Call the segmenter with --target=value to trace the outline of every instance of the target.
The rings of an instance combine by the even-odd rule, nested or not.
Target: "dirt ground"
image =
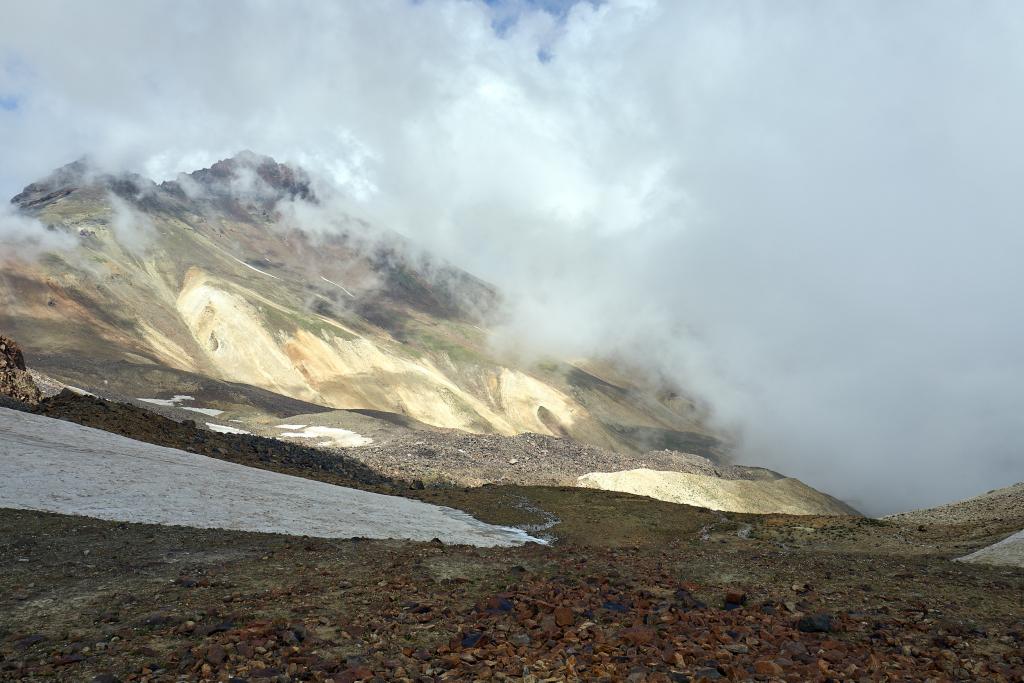
[[[343,541],[116,523],[25,511],[0,510],[0,680],[127,681],[585,680],[630,681],[741,680],[1024,680],[1024,570],[953,563],[947,558],[960,552],[937,532],[863,519],[731,515],[620,494],[581,489],[485,487],[477,489],[419,491],[419,497],[472,511],[486,521],[527,525],[552,539],[551,545],[489,550],[425,543],[356,540]]]

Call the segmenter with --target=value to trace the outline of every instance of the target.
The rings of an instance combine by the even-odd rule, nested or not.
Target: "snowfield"
[[[358,537],[427,540],[438,538],[446,543],[485,546],[512,546],[534,539],[519,530],[485,524],[460,511],[398,497],[366,492],[253,468],[154,445],[68,422],[0,408],[0,507],[28,509],[86,516],[109,520],[338,538]]]

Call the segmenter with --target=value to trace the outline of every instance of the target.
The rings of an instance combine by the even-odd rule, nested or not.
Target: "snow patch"
[[[428,541],[435,537],[446,543],[485,546],[512,546],[537,540],[520,530],[486,524],[463,512],[410,499],[361,491],[245,466],[146,443],[60,420],[0,408],[0,507],[48,511],[110,520],[335,538],[367,537]]]
[[[196,399],[192,396],[188,395],[176,395],[169,399],[149,398],[137,398],[137,400],[149,403],[166,407],[179,407],[179,404],[184,401],[192,401]]]
[[[255,271],[264,275],[275,279],[279,279],[278,276],[268,273],[257,268],[233,256],[229,256],[234,260],[240,264]]]
[[[194,401],[195,397],[188,395],[176,395],[169,399],[149,398],[137,398],[136,400],[165,407],[173,407],[206,415],[216,417],[225,411],[216,409],[192,407],[180,404],[186,401]]]
[[[209,408],[200,408],[184,406],[180,406],[181,409],[198,413],[214,417],[220,415],[225,411],[222,410],[215,409]]]
[[[320,442],[316,445],[331,445],[341,447],[357,447],[372,443],[373,439],[345,429],[319,426],[310,426],[298,431],[285,432],[279,435],[280,437],[301,438],[327,438],[328,441]]]
[[[339,288],[346,294],[351,298],[355,298],[355,295],[354,295],[342,285],[326,278],[325,276],[320,276],[321,279]]]
[[[301,424],[282,424],[276,426],[277,429],[296,430],[300,429],[304,429],[307,425]]]
[[[247,435],[252,433],[235,427],[221,425],[207,422],[206,425],[212,431],[228,434],[242,434]]]

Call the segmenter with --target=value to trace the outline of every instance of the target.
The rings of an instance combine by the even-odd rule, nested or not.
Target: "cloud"
[[[570,4],[446,1],[281,5],[257,2],[107,2],[98,7],[41,1],[10,7],[0,28],[0,98],[18,106],[0,108],[1,188],[8,193],[85,152],[105,165],[165,180],[246,148],[305,165],[340,189],[339,211],[401,232],[502,287],[516,308],[507,332],[544,350],[573,354],[617,351],[667,372],[711,401],[721,421],[743,429],[742,459],[786,471],[875,512],[935,503],[1024,479],[1024,460],[1015,439],[1024,377],[1024,322],[1017,313],[1021,274],[1024,156],[1024,8],[1018,3],[741,3],[632,0]]]
[[[127,200],[108,192],[107,199],[111,209],[110,227],[116,238],[119,245],[130,253],[139,256],[144,255],[156,235],[156,229],[151,220],[146,214],[138,210]]]
[[[45,253],[73,249],[77,244],[77,240],[66,232],[49,228],[36,219],[22,215],[12,210],[9,205],[0,205],[0,242],[3,246],[0,263],[8,259],[17,259],[30,261]]]

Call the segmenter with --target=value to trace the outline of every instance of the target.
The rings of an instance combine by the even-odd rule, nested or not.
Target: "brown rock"
[[[635,645],[647,645],[653,643],[656,637],[656,633],[653,628],[641,626],[636,626],[622,630],[619,635],[622,639]]]
[[[762,675],[779,676],[784,673],[783,667],[771,660],[762,659],[754,663],[754,667],[755,673]]]
[[[725,603],[728,605],[742,605],[746,603],[746,594],[739,591],[730,591],[725,594]]]
[[[571,625],[575,619],[572,611],[570,608],[563,606],[555,607],[554,613],[555,621],[558,626],[565,627]]]
[[[226,652],[220,645],[212,645],[207,649],[204,659],[212,665],[218,665],[224,662],[226,658]]]

